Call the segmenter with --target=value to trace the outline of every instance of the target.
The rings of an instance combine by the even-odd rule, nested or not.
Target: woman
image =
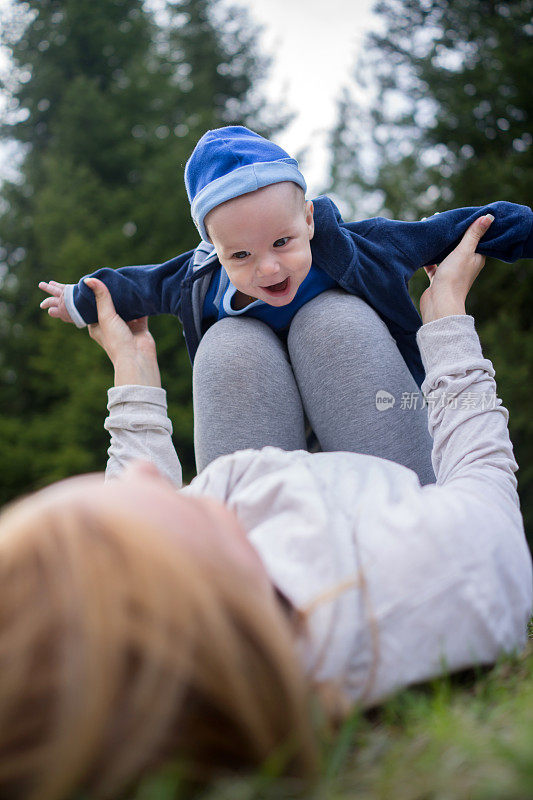
[[[413,470],[371,455],[247,450],[217,459],[180,493],[180,466],[172,446],[153,342],[143,320],[126,325],[116,314],[105,286],[92,278],[100,318],[90,335],[104,347],[115,367],[115,388],[110,390],[107,429],[112,433],[107,484],[98,476],[83,476],[54,485],[10,507],[0,520],[0,796],[59,800],[82,788],[101,798],[117,795],[147,770],[176,757],[190,780],[201,782],[222,771],[255,766],[270,758],[283,772],[311,780],[320,766],[310,723],[312,694],[328,717],[336,720],[355,704],[372,705],[397,688],[475,664],[485,664],[524,644],[532,600],[531,567],[516,493],[515,462],[507,429],[507,412],[496,400],[492,364],[483,358],[472,318],[465,315],[465,298],[485,260],[474,251],[490,221],[482,217],[469,230],[457,248],[438,268],[428,268],[430,283],[420,302],[424,322],[417,338],[426,370],[425,384],[437,485],[421,486]]]

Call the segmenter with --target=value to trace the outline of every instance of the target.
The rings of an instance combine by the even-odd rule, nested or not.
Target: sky
[[[376,26],[376,17],[371,12],[376,0],[237,0],[236,4],[247,7],[252,17],[265,27],[261,40],[263,50],[274,58],[270,73],[264,88],[270,100],[283,98],[288,109],[298,115],[286,131],[276,137],[276,141],[292,155],[304,152],[306,157],[300,163],[309,186],[310,196],[316,195],[323,187],[328,165],[326,143],[327,131],[334,125],[336,114],[336,101],[340,94],[342,86],[349,82],[350,74],[367,32]]]
[[[310,197],[322,191],[327,174],[328,158],[326,143],[327,133],[335,122],[335,105],[343,85],[349,82],[350,74],[367,32],[377,24],[371,10],[376,0],[226,0],[235,5],[245,6],[249,11],[252,19],[264,27],[260,40],[261,51],[272,57],[272,66],[263,87],[267,97],[272,103],[283,99],[284,109],[295,113],[294,121],[275,140],[294,157],[305,156],[300,159],[300,166],[306,176]],[[12,155],[10,148],[2,147],[0,151],[0,175],[9,175]],[[7,4],[10,0],[0,0],[0,14]]]

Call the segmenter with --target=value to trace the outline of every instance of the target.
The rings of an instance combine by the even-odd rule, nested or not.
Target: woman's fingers
[[[98,323],[101,324],[116,316],[116,311],[110,293],[106,285],[98,279],[94,278],[85,278],[84,283],[94,292],[98,316]]]
[[[487,214],[474,221],[469,227],[465,233],[460,243],[460,247],[474,253],[481,239],[488,229],[494,220],[494,216],[490,214]]]
[[[439,284],[445,281],[454,285],[457,284],[456,288],[465,288],[467,293],[473,282],[485,264],[485,257],[475,251],[480,241],[494,220],[490,213],[475,220],[466,231],[459,243],[449,255],[438,265],[425,265],[424,269],[429,278],[432,287],[434,277]]]
[[[83,280],[94,293],[97,307],[98,322],[88,326],[90,337],[94,340],[103,348],[114,363],[126,354],[130,357],[135,348],[133,335],[125,321],[117,314],[108,288],[103,282],[95,278],[87,278]]]
[[[426,323],[453,314],[464,314],[466,299],[473,284],[485,263],[485,257],[475,251],[481,239],[495,219],[490,213],[475,220],[466,231],[456,247],[443,259],[439,265],[429,265],[424,267],[429,279],[429,285],[422,294],[420,300],[420,309],[423,322]]]

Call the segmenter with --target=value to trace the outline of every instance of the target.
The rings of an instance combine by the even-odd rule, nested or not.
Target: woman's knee
[[[193,377],[206,374],[231,375],[254,372],[259,364],[267,359],[271,364],[273,360],[287,361],[286,351],[276,335],[266,324],[252,318],[240,317],[236,318],[225,318],[217,322],[208,329],[202,338],[194,359]]]
[[[305,447],[303,412],[299,393],[285,348],[274,332],[260,321],[248,318],[227,318],[218,322],[207,331],[196,354],[193,371],[193,394],[196,462],[199,471],[218,456],[248,448],[261,448],[269,445],[291,450]]]
[[[371,349],[378,340],[393,341],[386,325],[373,308],[361,298],[339,289],[333,289],[325,292],[312,299],[299,310],[292,321],[288,338],[288,347],[291,354],[295,349],[302,347],[339,352],[338,348],[350,348],[357,344],[359,350],[367,345]]]

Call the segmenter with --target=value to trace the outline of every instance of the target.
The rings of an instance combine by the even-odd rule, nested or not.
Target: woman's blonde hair
[[[97,797],[112,797],[135,782],[145,771],[179,757],[186,777],[201,784],[226,771],[257,767],[275,753],[285,755],[284,773],[302,778],[304,784],[318,773],[319,758],[310,718],[309,687],[294,650],[294,633],[280,606],[265,603],[249,581],[239,581],[238,571],[197,562],[175,539],[157,529],[149,530],[126,513],[78,507],[75,503],[46,506],[28,497],[0,515],[0,796],[49,800],[67,798],[76,789],[86,788]]]

